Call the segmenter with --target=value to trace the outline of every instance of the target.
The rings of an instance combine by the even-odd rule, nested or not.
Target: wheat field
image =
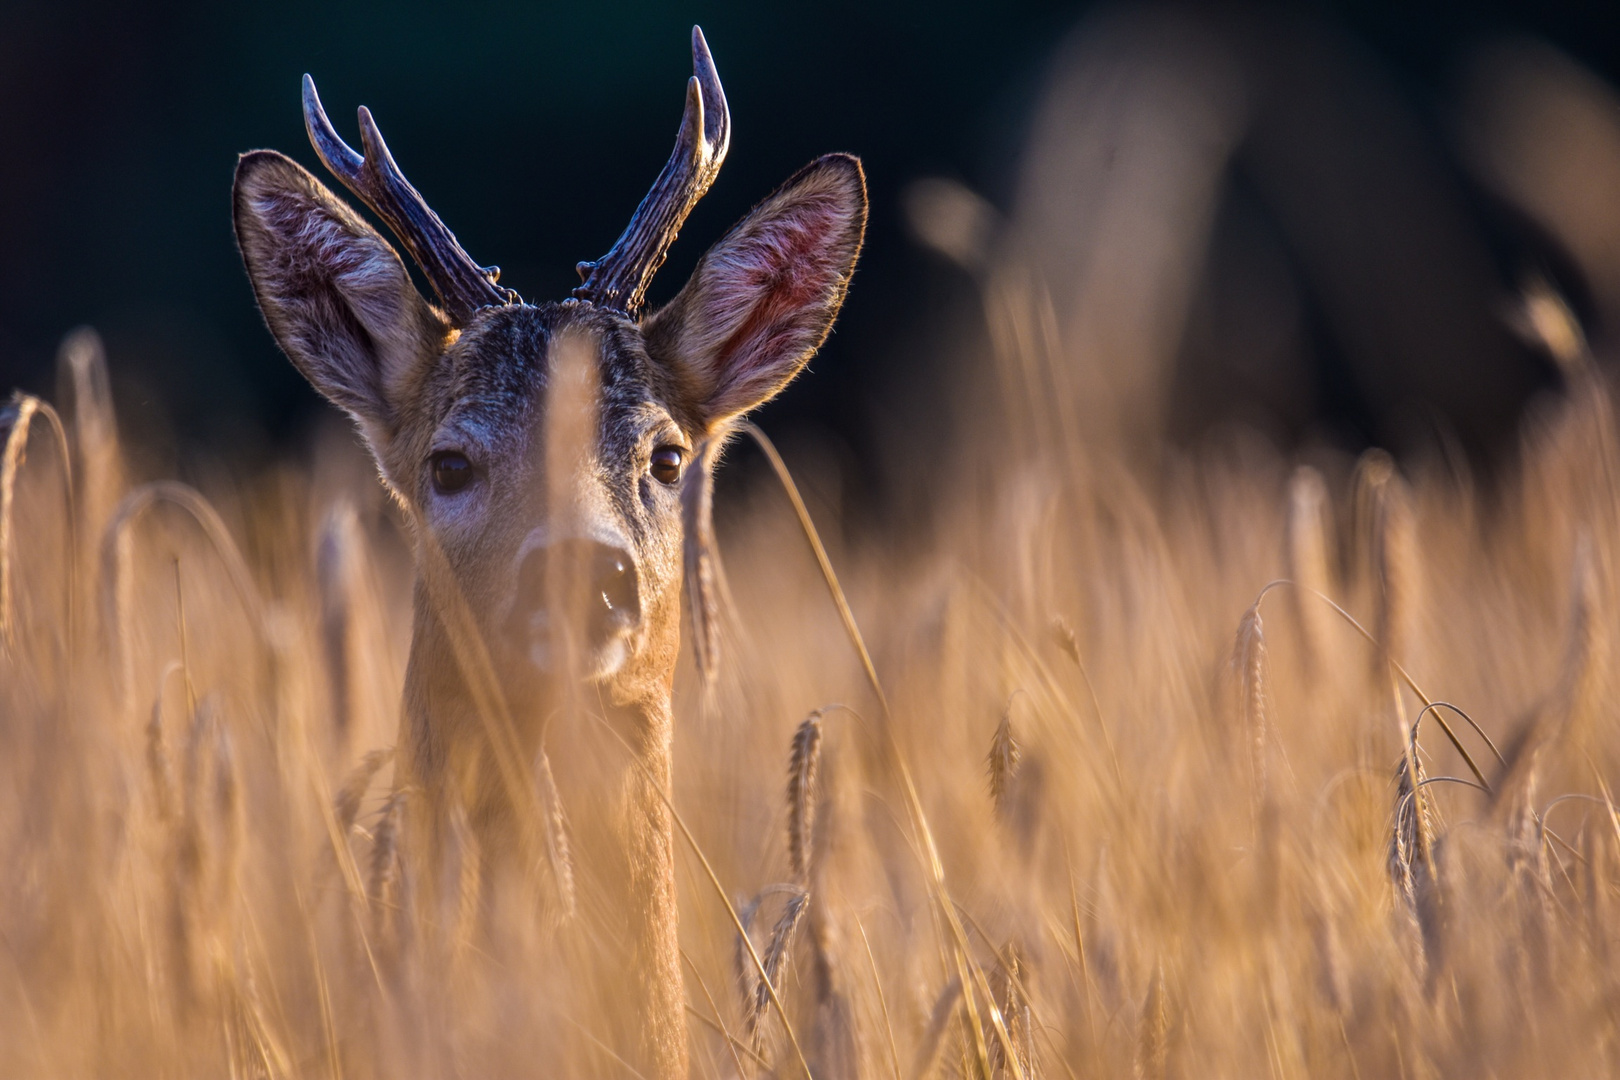
[[[835,506],[811,504],[824,535],[814,541],[769,473],[722,517],[729,599],[718,680],[706,692],[684,657],[676,691],[675,804],[692,1070],[696,1077],[1371,1077],[1613,1075],[1620,1067],[1616,918],[1620,872],[1620,729],[1613,723],[1620,577],[1614,401],[1589,362],[1527,426],[1517,471],[1488,488],[1444,468],[1317,454],[1307,466],[1242,437],[1144,469],[1067,436],[1060,403],[1017,387],[1055,361],[1010,332],[987,361],[1005,388],[1001,417],[967,441],[970,480],[906,543],[838,528]],[[619,1054],[639,1023],[601,976],[624,947],[602,888],[568,852],[604,842],[611,797],[591,787],[622,752],[580,716],[558,765],[556,845],[523,886],[492,894],[473,835],[457,828],[440,889],[411,880],[390,760],[410,624],[410,541],[352,440],[337,435],[294,462],[238,482],[150,479],[119,441],[100,344],[82,331],[63,343],[56,403],[17,394],[5,414],[0,483],[0,1075],[11,1077],[454,1077],[635,1075]]]

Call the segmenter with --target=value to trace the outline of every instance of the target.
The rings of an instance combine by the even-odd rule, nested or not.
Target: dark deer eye
[[[473,478],[473,468],[466,456],[456,451],[446,451],[434,454],[430,460],[433,481],[435,489],[442,494],[451,494],[464,489]]]
[[[681,447],[665,445],[656,449],[650,457],[650,474],[658,481],[665,484],[673,484],[680,480],[684,463],[684,452]]]

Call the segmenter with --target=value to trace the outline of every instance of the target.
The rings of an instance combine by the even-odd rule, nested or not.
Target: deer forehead
[[[428,450],[473,448],[497,458],[534,457],[542,445],[562,349],[583,347],[591,369],[590,405],[596,412],[591,456],[610,472],[633,462],[648,436],[666,428],[685,436],[662,401],[656,368],[648,358],[637,328],[622,316],[581,304],[524,304],[488,309],[449,346],[426,394],[434,435]]]

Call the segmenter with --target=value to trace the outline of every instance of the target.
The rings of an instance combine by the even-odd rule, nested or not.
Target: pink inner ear
[[[717,350],[716,362],[720,396],[728,398],[760,382],[770,382],[789,374],[780,368],[796,364],[811,346],[825,304],[840,272],[835,239],[836,215],[830,207],[810,205],[780,219],[723,261],[713,287],[712,300],[722,311],[747,306],[747,312]]]

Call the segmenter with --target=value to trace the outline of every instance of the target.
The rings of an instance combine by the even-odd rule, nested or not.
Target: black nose
[[[640,620],[639,592],[634,561],[624,549],[592,540],[570,538],[532,549],[520,565],[509,630],[521,643],[554,636],[563,620],[575,621],[584,633],[584,645],[594,648],[633,628]]]

